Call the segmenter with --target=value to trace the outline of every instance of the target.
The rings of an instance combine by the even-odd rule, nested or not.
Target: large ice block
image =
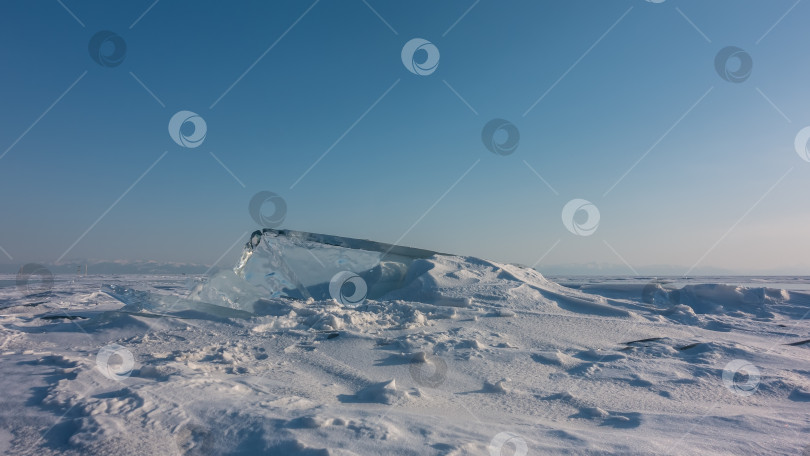
[[[252,234],[234,271],[248,282],[267,291],[269,297],[288,297],[298,299],[312,298],[318,300],[333,298],[346,305],[358,305],[367,298],[377,299],[389,292],[406,285],[408,268],[414,260],[427,258],[441,254],[433,251],[387,244],[373,241],[289,230],[263,229]]]

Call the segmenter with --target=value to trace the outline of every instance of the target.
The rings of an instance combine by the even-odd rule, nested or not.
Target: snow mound
[[[772,318],[774,314],[768,310],[771,305],[791,299],[790,295],[787,291],[764,288],[754,288],[717,284],[686,285],[679,291],[680,303],[691,307],[698,314],[726,314],[734,316],[742,316],[748,314],[760,317]]]
[[[563,287],[546,279],[536,270],[513,265],[501,264],[478,258],[455,256],[355,239],[291,231],[263,230],[252,235],[237,266],[232,270],[221,271],[203,282],[195,284],[186,296],[169,296],[112,285],[105,286],[102,291],[124,303],[124,312],[147,312],[191,318],[247,319],[262,318],[256,332],[295,328],[334,331],[350,328],[395,327],[418,327],[428,325],[431,319],[455,318],[456,309],[470,309],[501,317],[516,317],[522,312],[572,313],[635,319],[634,313],[602,297]],[[336,277],[354,279],[352,291],[344,293],[334,282]],[[347,295],[358,296],[359,290],[367,290],[362,299],[346,302]],[[480,348],[476,342],[470,347]]]
[[[354,397],[357,402],[367,402],[387,404],[391,405],[409,397],[409,394],[398,389],[395,380],[391,379],[386,381],[372,384],[358,391]],[[347,401],[352,400],[349,397]]]
[[[668,318],[687,324],[703,325],[714,316],[725,316],[763,320],[804,319],[810,311],[810,296],[805,287],[790,291],[783,288],[751,286],[763,281],[751,279],[745,285],[721,283],[689,283],[677,286],[667,282],[686,282],[706,280],[707,279],[654,279],[646,284],[634,278],[632,283],[588,284],[576,287],[580,291],[605,298],[612,304],[618,304],[629,309],[643,309],[647,311],[655,311]],[[780,285],[789,286],[790,280],[785,279],[786,283],[776,282]]]

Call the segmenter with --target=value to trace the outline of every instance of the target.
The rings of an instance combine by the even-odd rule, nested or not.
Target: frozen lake
[[[0,276],[0,346],[3,396],[0,400],[0,448],[11,454],[287,454],[297,455],[404,454],[464,455],[469,454],[798,454],[809,444],[810,362],[810,324],[800,319],[810,310],[809,279],[797,277],[636,278],[555,278],[564,287],[530,270],[471,258],[439,257],[429,259],[411,287],[390,298],[367,301],[353,309],[332,300],[234,299],[248,292],[222,289],[241,286],[228,270],[208,278],[184,276],[56,276],[51,291],[19,290],[13,276]],[[211,306],[194,297],[210,295],[212,283],[235,303],[229,306]]]

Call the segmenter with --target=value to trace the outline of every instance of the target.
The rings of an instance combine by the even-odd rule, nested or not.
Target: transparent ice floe
[[[249,283],[266,291],[268,297],[284,297],[321,300],[332,298],[347,306],[357,306],[367,298],[376,299],[409,283],[408,270],[413,260],[429,258],[438,254],[432,251],[351,238],[287,230],[264,229],[253,233],[245,247],[241,258],[234,269],[235,273]]]

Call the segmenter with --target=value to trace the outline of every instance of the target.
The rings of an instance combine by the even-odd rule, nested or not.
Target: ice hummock
[[[249,283],[266,291],[269,297],[284,297],[321,300],[354,297],[353,303],[365,298],[376,299],[409,283],[409,266],[416,260],[429,258],[442,254],[433,251],[345,237],[289,230],[264,229],[254,232],[245,247],[240,260],[234,269],[235,273]],[[344,279],[359,276],[363,280],[351,282]]]

